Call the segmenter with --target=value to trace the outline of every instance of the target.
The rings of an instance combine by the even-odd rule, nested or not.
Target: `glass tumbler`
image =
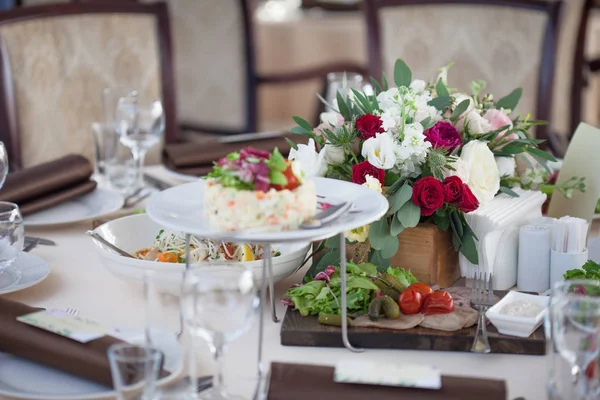
[[[335,72],[327,74],[327,95],[326,99],[328,104],[326,108],[327,113],[337,108],[337,96],[338,91],[342,97],[345,98],[351,93],[351,88],[361,92],[365,89],[365,85],[363,82],[363,76],[357,73]]]
[[[117,400],[154,400],[156,391],[156,383],[162,363],[162,354],[158,349],[151,347],[147,347],[126,343],[119,343],[111,346],[108,351],[108,355],[113,381],[113,385],[116,392]]]
[[[21,271],[12,266],[23,247],[24,239],[24,231],[23,220],[19,209],[16,204],[8,202],[0,202],[0,288],[5,288],[15,284],[21,279]]]

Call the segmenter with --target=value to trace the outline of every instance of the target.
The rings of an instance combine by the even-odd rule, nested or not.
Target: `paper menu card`
[[[442,385],[441,380],[441,371],[433,367],[423,365],[387,363],[380,361],[368,361],[364,360],[344,360],[336,364],[334,375],[334,381],[338,383],[347,383],[392,386],[421,388],[426,389],[440,389]]]
[[[102,337],[106,335],[106,329],[98,323],[87,319],[71,315],[63,311],[53,310],[42,310],[16,317],[18,321],[46,330],[82,343],[86,343]]]
[[[558,193],[552,196],[548,209],[548,216],[558,218],[564,216],[579,217],[591,222],[600,193],[600,156],[600,129],[584,123],[580,123],[570,143],[557,179],[557,184],[562,184],[574,176],[585,177],[585,192],[574,191],[571,200]]]

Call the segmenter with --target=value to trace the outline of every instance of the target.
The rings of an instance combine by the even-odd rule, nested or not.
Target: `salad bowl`
[[[107,246],[96,240],[91,239],[102,264],[105,268],[116,276],[127,281],[142,283],[146,275],[150,276],[157,290],[170,293],[177,294],[180,289],[180,275],[185,269],[185,263],[172,263],[130,258],[118,254]],[[99,226],[93,231],[112,244],[131,254],[136,254],[139,250],[150,248],[163,228],[145,214],[138,214],[123,217],[110,221]],[[273,245],[274,250],[277,250],[280,254],[272,258],[273,273],[275,282],[285,279],[301,267],[310,248],[311,243],[299,242]],[[193,264],[194,267],[217,265],[224,263],[231,265],[243,265],[252,267],[256,282],[259,282],[262,270],[263,260],[255,260],[253,261],[204,261]]]

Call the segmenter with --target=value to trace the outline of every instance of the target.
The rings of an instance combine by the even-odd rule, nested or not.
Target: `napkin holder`
[[[576,269],[580,269],[588,260],[588,249],[582,252],[568,253],[559,252],[551,248],[550,255],[550,287],[553,288],[555,284],[564,280],[563,276],[567,270]]]

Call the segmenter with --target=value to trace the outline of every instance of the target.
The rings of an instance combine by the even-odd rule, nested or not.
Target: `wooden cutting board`
[[[470,352],[477,326],[456,331],[449,332],[419,327],[402,331],[397,331],[374,328],[349,327],[349,339],[351,344],[357,347],[379,349],[433,350],[442,351],[459,351]],[[299,312],[288,309],[281,326],[281,344],[287,346],[343,347],[340,327],[321,325],[316,316],[302,317]],[[545,355],[545,338],[543,324],[529,338],[521,338],[499,334],[495,327],[489,323],[488,328],[488,336],[492,353],[499,353],[533,355]],[[495,291],[496,296],[503,297],[507,292]]]

